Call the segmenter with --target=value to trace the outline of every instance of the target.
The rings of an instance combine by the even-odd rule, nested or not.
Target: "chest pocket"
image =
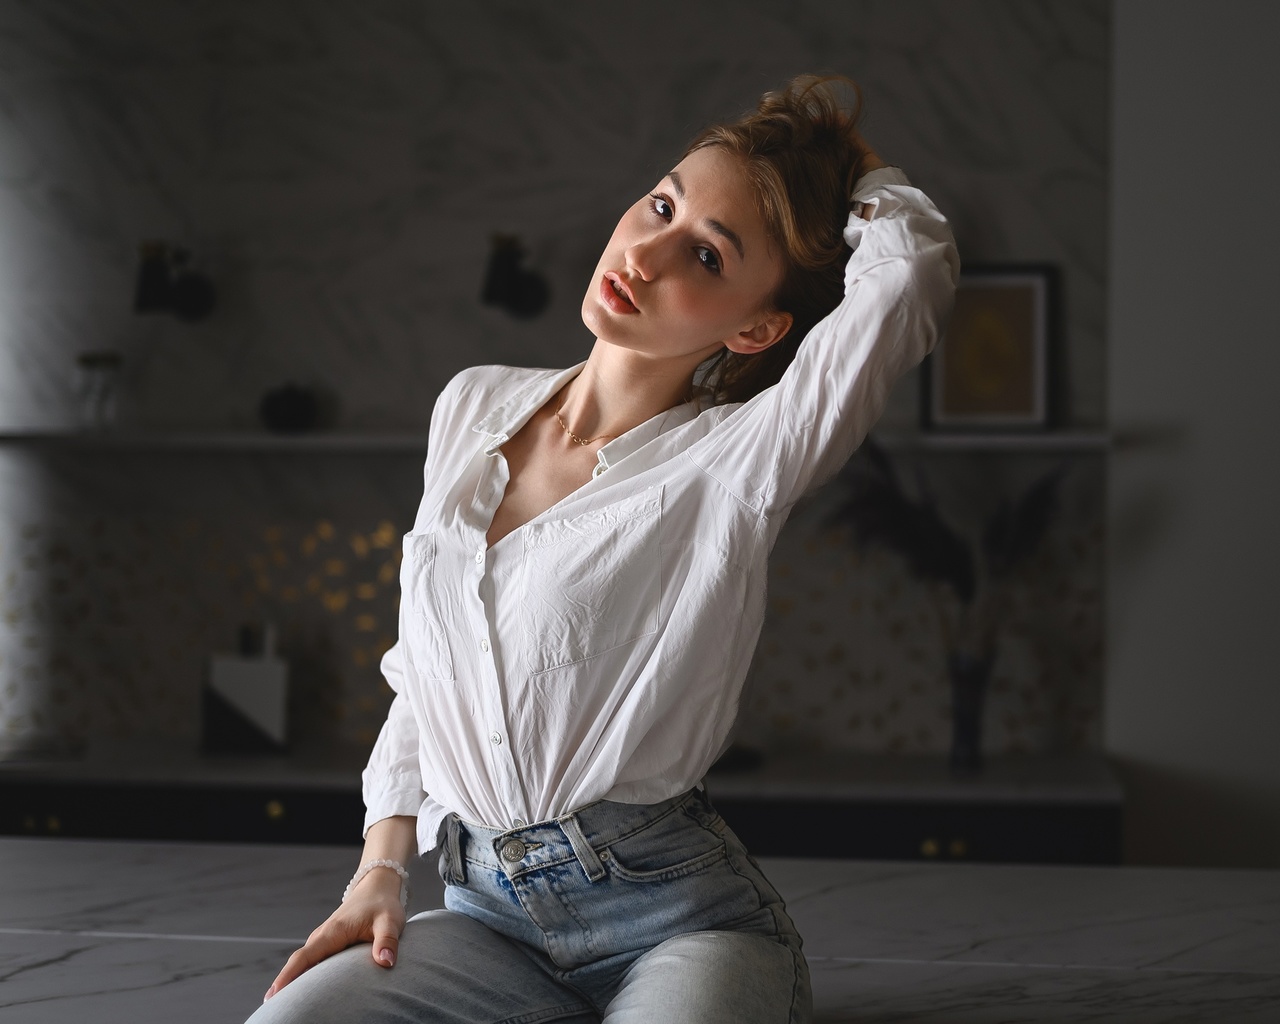
[[[404,536],[400,577],[404,612],[401,617],[403,636],[417,671],[423,678],[452,679],[454,673],[450,651],[439,612],[434,579],[436,567],[436,539],[434,535],[409,533]]]
[[[536,673],[579,662],[624,645],[658,630],[660,604],[662,491],[656,487],[629,499],[569,519],[526,526],[524,533],[524,579],[522,615],[531,670]]]

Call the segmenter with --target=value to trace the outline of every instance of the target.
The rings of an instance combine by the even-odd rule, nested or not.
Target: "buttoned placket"
[[[471,514],[465,517],[466,529],[462,602],[472,656],[466,660],[477,665],[476,678],[468,688],[475,697],[477,736],[484,750],[494,805],[491,812],[500,816],[489,823],[519,829],[534,817],[529,813],[530,799],[515,753],[525,739],[519,735],[520,722],[511,723],[509,681],[505,679],[504,648],[499,642],[497,616],[508,614],[496,599],[497,588],[507,586],[503,578],[519,558],[519,536],[503,544],[496,552],[488,547],[486,534],[509,480],[508,467],[500,449],[527,416],[581,370],[581,364],[535,385],[527,386],[471,427],[483,440]],[[667,430],[693,418],[699,410],[687,403],[652,419],[599,448],[588,487],[626,456]],[[514,724],[518,735],[510,735]]]
[[[491,632],[493,622],[491,564],[492,557],[484,530],[476,529],[471,571],[472,585],[464,588],[469,621],[473,623],[474,640],[480,652],[479,704],[483,713],[493,774],[502,804],[514,812],[513,823],[523,824],[525,798],[523,785],[510,740],[508,719],[498,661]],[[477,491],[478,521],[487,526],[491,522],[508,480],[507,465],[496,448],[506,437],[493,437],[486,450],[481,482]]]

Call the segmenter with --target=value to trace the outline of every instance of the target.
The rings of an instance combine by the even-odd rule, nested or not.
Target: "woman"
[[[811,1014],[807,968],[782,901],[698,788],[701,778],[725,746],[763,616],[767,556],[794,502],[845,462],[882,409],[890,384],[931,349],[950,306],[958,264],[947,224],[928,200],[865,145],[829,81],[801,78],[740,121],[701,132],[674,169],[622,216],[582,300],[582,319],[597,338],[585,363],[562,371],[483,367],[461,373],[443,391],[433,413],[422,503],[404,548],[400,639],[382,663],[396,696],[365,773],[366,847],[341,906],[285,964],[254,1021],[804,1022]],[[446,908],[404,920],[405,862],[433,848],[442,833]]]

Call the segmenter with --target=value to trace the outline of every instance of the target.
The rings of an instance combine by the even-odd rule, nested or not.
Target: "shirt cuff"
[[[364,800],[366,807],[364,822],[364,834],[376,822],[392,816],[417,816],[425,798],[425,794],[416,775],[400,774],[380,777],[376,781],[367,775],[364,781]]]
[[[852,248],[856,249],[863,231],[878,218],[896,210],[902,205],[899,197],[888,190],[892,188],[911,188],[909,180],[900,167],[886,166],[869,172],[858,179],[851,197],[849,214],[844,231],[845,242]]]
[[[860,201],[868,192],[885,185],[898,185],[909,186],[910,182],[905,173],[899,166],[885,166],[868,172],[862,175],[855,184],[851,196],[851,201]]]

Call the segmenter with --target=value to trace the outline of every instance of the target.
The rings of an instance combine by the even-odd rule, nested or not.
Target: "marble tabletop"
[[[820,1021],[879,1022],[1154,1021],[1280,1022],[1280,872],[957,864],[770,860],[763,867],[784,894],[807,945]],[[136,1024],[149,1021],[240,1022],[250,1013],[283,960],[335,903],[353,867],[355,848],[153,843],[5,838],[0,843],[0,1016],[2,1024]],[[414,910],[439,905],[442,889],[431,864],[415,864]]]

